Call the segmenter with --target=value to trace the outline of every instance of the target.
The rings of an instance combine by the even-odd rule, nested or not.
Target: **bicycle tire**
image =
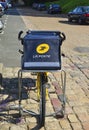
[[[40,127],[44,126],[45,124],[45,115],[46,109],[45,111],[46,105],[45,107],[46,99],[46,88],[44,82],[45,78],[44,80],[45,77],[43,72],[40,76]]]

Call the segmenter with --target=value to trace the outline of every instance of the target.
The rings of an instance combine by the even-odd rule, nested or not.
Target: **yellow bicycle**
[[[40,127],[44,126],[45,124],[46,109],[45,108],[46,101],[48,98],[48,89],[47,87],[49,86],[48,81],[48,72],[51,71],[56,71],[61,70],[61,52],[60,47],[62,43],[65,39],[65,34],[58,31],[28,31],[25,36],[25,37],[22,38],[21,36],[23,32],[24,31],[21,31],[18,36],[18,39],[22,41],[21,42],[23,46],[23,51],[20,50],[20,53],[22,53],[21,64],[21,68],[18,72],[19,92],[19,111],[20,113],[24,111],[23,110],[21,107],[21,96],[22,78],[22,73],[23,71],[27,71],[36,72],[37,76],[36,84],[37,92],[37,97],[39,101],[39,112],[40,110],[39,117],[39,121]],[[62,99],[63,105],[63,112],[65,108],[65,78],[66,76],[64,72],[64,81],[63,80],[63,75],[62,77],[63,90],[64,94]],[[27,111],[25,111],[31,114],[35,115],[34,111],[33,113],[28,111]],[[64,82],[64,85],[63,83]]]
[[[39,100],[40,98],[40,125],[43,126],[44,126],[45,122],[45,107],[46,99],[48,99],[48,90],[46,86],[47,86],[48,81],[47,72],[40,72],[38,73],[37,74],[37,95]]]

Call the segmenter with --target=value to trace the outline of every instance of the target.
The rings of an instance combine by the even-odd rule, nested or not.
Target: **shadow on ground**
[[[16,102],[18,102],[19,105],[18,99],[19,99],[18,79],[19,78],[3,78],[2,80],[2,76],[0,73],[0,122],[7,122],[13,124],[26,124],[26,113],[25,115],[21,114],[19,108],[15,110],[15,107],[18,105],[14,106],[16,105],[13,106],[13,104]],[[22,100],[27,99],[28,99],[28,91],[32,90],[35,91],[36,89],[36,83],[35,79],[27,78],[23,78],[22,81],[23,85],[22,86],[22,91],[21,98]],[[32,117],[35,117],[37,121],[37,125],[32,128],[32,130],[38,130],[40,126],[39,125],[39,115],[32,115]],[[28,113],[27,117],[29,115]],[[30,116],[31,118],[31,115]]]

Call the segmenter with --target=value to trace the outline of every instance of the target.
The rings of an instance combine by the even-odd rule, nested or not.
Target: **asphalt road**
[[[2,18],[1,18],[4,24],[4,28],[2,33],[0,33],[0,63],[3,63],[5,67],[13,67],[20,66],[20,56],[21,56],[18,51],[18,50],[22,48],[21,43],[20,45],[20,41],[18,41],[18,35],[19,31],[24,30],[25,30],[25,25],[17,10],[14,8],[11,9],[10,8]]]

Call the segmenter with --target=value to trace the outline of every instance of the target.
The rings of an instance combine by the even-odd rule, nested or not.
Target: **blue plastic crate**
[[[61,43],[62,41],[60,36],[60,32],[56,31],[30,31],[24,36],[23,41],[23,47],[24,55],[22,56],[22,60],[21,65],[22,63],[22,69],[27,70],[60,70],[61,68]]]

